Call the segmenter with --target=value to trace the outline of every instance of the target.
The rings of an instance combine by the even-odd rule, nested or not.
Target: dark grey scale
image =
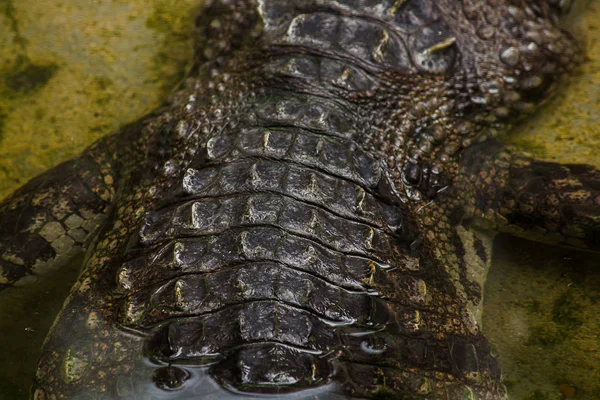
[[[219,180],[206,187],[200,185],[200,191],[195,191],[195,185],[186,185],[186,194],[196,197],[211,197],[221,195],[229,195],[251,191],[264,191],[275,192],[325,208],[335,213],[351,219],[356,219],[381,229],[392,231],[401,225],[401,214],[393,207],[379,202],[373,195],[354,183],[338,179],[318,171],[308,169],[295,165],[284,165],[275,161],[261,160],[257,162],[253,160],[244,160],[239,162],[234,162],[224,165]],[[187,175],[188,179],[193,180],[192,176],[200,173],[195,170],[188,170]]]
[[[274,125],[289,126],[295,126],[295,122],[304,114],[306,108],[306,104],[298,99],[292,97],[284,98],[278,97],[280,98],[271,98],[265,101],[264,103],[257,106],[255,113],[258,118],[263,121]]]
[[[433,316],[427,313],[429,290],[423,279],[409,276],[419,272],[419,260],[409,255],[411,239],[403,236],[406,222],[381,163],[354,143],[355,128],[348,120],[351,110],[317,97],[268,90],[250,106],[254,114],[209,139],[182,175],[181,192],[159,209],[147,213],[138,237],[149,250],[136,253],[117,270],[118,291],[124,295],[117,317],[122,326],[147,332],[146,353],[157,363],[182,362],[208,366],[220,382],[238,389],[247,385],[264,389],[277,384],[280,391],[325,383],[335,369],[344,338],[365,351],[365,360],[380,350],[375,342],[384,332],[424,335]],[[326,36],[329,29],[350,55],[368,55],[373,62],[393,64],[405,69],[409,58],[403,43],[376,24],[320,13],[294,18],[286,36],[312,46],[322,40],[333,40]],[[318,64],[309,56],[285,55],[265,67],[271,73],[305,80],[318,79],[370,91],[374,84],[358,66],[344,66],[322,58]],[[396,295],[391,303],[388,295],[403,289],[403,296]],[[352,333],[371,332],[357,341]],[[319,20],[319,33],[311,24]],[[353,38],[354,48],[344,41]]]
[[[347,138],[354,133],[351,123],[347,119],[342,116],[344,111],[333,105],[317,102],[315,102],[308,107],[303,117],[300,121],[300,126],[304,125],[308,128],[342,137]]]
[[[164,234],[164,232],[160,232],[160,228],[167,225],[172,217],[172,211],[167,209],[159,211],[147,213],[139,233],[140,242],[144,245],[149,245],[159,240]]]
[[[299,135],[294,143],[292,150],[292,157],[300,162],[309,159],[318,165],[328,167],[335,172],[347,169],[350,160],[351,152],[346,147],[331,145],[333,143],[325,141],[322,137],[315,136]]]
[[[246,345],[233,352],[223,361],[211,368],[212,372],[221,385],[232,388],[250,386],[256,389],[260,388],[263,393],[276,392],[279,396],[289,392],[326,384],[333,373],[333,367],[326,358],[277,343],[266,343]]]
[[[455,39],[452,37],[448,28],[437,21],[420,29],[416,32],[411,34],[408,40],[408,44],[413,61],[418,68],[426,72],[437,74],[447,74],[451,73],[451,69],[454,65],[457,54],[456,48],[453,43]]]
[[[332,179],[344,178],[364,187],[372,189],[376,188],[382,179],[382,167],[379,161],[352,143],[339,139],[297,130],[292,131],[251,129],[240,131],[237,146],[237,157],[233,156],[234,149],[225,150],[216,144],[231,143],[230,140],[212,139],[208,142],[212,146],[209,154],[215,154],[216,147],[223,156],[218,161],[228,163],[222,166],[210,166],[200,169],[189,168],[183,178],[183,191],[187,194],[198,194],[210,188],[215,191],[214,185],[222,183],[235,186],[242,184],[239,172],[248,165],[240,166],[234,159],[252,156],[259,156],[284,161],[288,160],[317,169],[322,175],[329,174]],[[269,175],[254,181],[260,181],[277,186],[287,171],[285,165],[272,163],[270,168],[261,168],[262,171],[269,171]],[[259,172],[258,167],[265,164],[257,163],[257,168],[250,170]],[[243,179],[251,184],[253,176]]]
[[[355,18],[344,18],[340,30],[340,35],[339,46],[351,55],[361,60],[367,60],[377,65],[381,64],[389,69],[406,72],[412,69],[409,54],[402,40],[397,34],[386,27],[381,26],[367,20]]]
[[[352,171],[349,167],[352,155],[351,148],[340,146],[340,142],[328,141],[321,137],[305,135],[299,135],[294,143],[291,156],[293,161],[303,164],[313,165],[322,170],[326,168],[326,170],[336,176],[348,175],[348,171]]]
[[[203,168],[199,170],[191,168],[186,169],[182,181],[182,188],[184,193],[191,193],[197,191],[201,191],[209,187],[215,183],[219,177],[220,167],[210,167],[208,168]]]
[[[347,255],[337,252],[308,239],[302,238],[287,233],[281,234],[281,238],[274,247],[272,242],[268,242],[261,236],[267,229],[256,228],[241,233],[239,239],[242,253],[246,258],[256,257],[257,249],[267,248],[272,249],[274,259],[294,268],[306,271],[344,288],[364,290],[365,284],[359,279],[354,278],[345,268],[345,262]],[[369,271],[371,263],[380,264],[373,260],[365,257],[362,264],[365,272]],[[264,257],[266,252],[260,251],[258,255]]]
[[[405,71],[410,68],[410,57],[401,39],[382,25],[375,23],[371,20],[361,18],[343,17],[327,13],[316,12],[309,14],[300,14],[292,20],[282,41],[287,44],[306,46],[319,51],[325,50],[365,62],[370,62],[375,65],[381,64],[394,69]]]
[[[214,196],[223,195],[241,190],[252,191],[265,191],[276,192],[281,190],[289,170],[290,166],[279,162],[257,160],[255,159],[251,159],[229,163],[223,167],[217,184],[209,190]]]
[[[499,372],[495,360],[488,356],[485,360],[481,360],[486,365],[479,365],[478,352],[484,354],[489,349],[486,343],[476,343],[482,348],[478,349],[474,345],[461,338],[448,338],[444,341],[438,341],[423,337],[409,337],[391,334],[384,332],[378,332],[371,335],[342,337],[342,341],[350,348],[358,348],[363,351],[342,353],[339,361],[345,361],[351,371],[359,365],[385,369],[385,367],[397,368],[405,365],[426,370],[433,370],[458,375],[463,379],[476,381],[479,377],[477,371],[485,370],[486,372],[494,375]]]
[[[263,67],[265,72],[270,75],[296,78],[304,80],[319,80],[320,59],[314,56],[302,55],[284,55],[286,56],[275,57],[268,64]]]
[[[241,154],[249,156],[253,155],[271,158],[283,161],[287,160],[317,169],[334,177],[350,180],[365,188],[376,188],[382,176],[382,168],[380,162],[350,141],[316,134],[302,130],[293,130],[289,131],[276,129],[264,130],[252,130],[241,133],[238,148]],[[209,179],[212,174],[201,173]],[[197,183],[201,186],[206,186],[201,182]]]
[[[290,57],[287,61],[283,69],[283,72],[295,77],[301,77],[305,79],[317,79],[319,74],[319,59],[315,57],[299,56],[294,57]]]
[[[149,332],[150,337],[146,344],[146,351],[153,360],[164,362],[192,362],[198,366],[223,358],[223,349],[233,348],[250,342],[267,341],[275,341],[317,353],[325,354],[329,349],[341,345],[336,331],[329,328],[333,323],[307,311],[272,301],[262,301],[229,307],[206,315],[177,320],[157,326]],[[258,321],[265,321],[260,325]]]
[[[309,10],[313,12],[320,9],[325,10],[335,9],[347,14],[364,15],[376,16],[383,20],[390,20],[397,9],[397,0],[388,0],[383,2],[379,2],[370,0],[347,0],[322,2],[314,0],[298,0],[292,3],[267,1],[261,3],[261,15],[266,24],[268,34],[272,37],[276,34],[287,30],[290,22],[303,10]]]
[[[362,156],[356,146],[336,140],[328,140],[321,137],[309,135],[299,135],[292,148],[292,160],[302,164],[307,164],[328,172],[335,176],[339,176],[350,179],[367,188],[372,188],[376,186],[379,180],[380,166],[374,159],[367,156]]]
[[[226,158],[231,157],[231,153],[234,148],[234,142],[235,138],[231,135],[218,135],[214,136],[208,140],[205,146],[206,152],[206,158],[211,161]]]
[[[378,260],[378,252],[389,253],[393,247],[394,237],[379,229],[360,222],[340,218],[330,212],[297,200],[270,193],[248,195],[244,194],[224,197],[196,199],[174,207],[170,207],[148,214],[140,235],[144,244],[181,237],[218,234],[232,228],[261,225],[268,225],[281,228],[291,233],[324,243],[335,250],[364,256],[368,255]]]
[[[360,351],[342,352],[340,359],[350,364],[371,364],[380,367],[396,367],[404,365],[416,366],[420,368],[431,370],[435,369],[439,370],[440,365],[436,354],[443,351],[447,352],[447,348],[437,349],[434,347],[427,347],[427,340],[420,337],[409,337],[398,335],[394,332],[384,330],[363,335],[359,334],[342,335],[341,340],[346,348],[351,349],[357,349]],[[445,370],[449,370],[447,364]]]
[[[320,62],[319,76],[321,81],[328,83],[334,86],[339,87],[348,91],[373,92],[378,88],[378,83],[368,74],[364,70],[349,63],[327,58],[322,58]]]
[[[418,186],[421,182],[422,177],[423,173],[421,166],[417,163],[409,162],[405,164],[402,173],[403,180],[409,185],[412,186]]]
[[[343,353],[339,360],[348,362],[349,368],[354,369],[356,365],[372,365],[376,355],[378,362],[378,367],[397,367],[403,365],[410,365],[421,369],[438,371],[456,375],[466,380],[478,381],[479,371],[483,370],[492,375],[498,375],[498,368],[494,359],[488,356],[481,362],[486,363],[482,366],[478,357],[478,353],[485,354],[490,349],[485,342],[477,343],[479,349],[471,343],[466,342],[463,338],[448,338],[443,342],[417,337],[409,337],[394,335],[379,334],[369,335],[366,340],[360,341],[361,337],[341,338],[345,343],[354,342],[350,348],[360,348],[364,352]],[[403,349],[403,352],[396,352],[395,349]]]
[[[236,148],[244,155],[259,155],[271,158],[279,159],[288,156],[292,145],[296,139],[297,130],[255,128],[249,129],[242,129],[237,136]]]
[[[166,282],[134,293],[124,300],[124,304],[133,304],[138,309],[144,311],[144,318],[131,325],[137,327],[148,327],[171,318],[202,315],[239,304],[247,304],[258,301],[271,300],[294,307],[306,309],[318,316],[328,320],[332,324],[352,324],[365,319],[375,307],[384,308],[385,304],[379,297],[362,292],[343,289],[304,272],[295,271],[275,263],[248,263],[234,268],[210,274],[181,276]]]
[[[127,293],[136,288],[144,288],[182,275],[214,272],[233,268],[238,265],[260,261],[272,261],[281,263],[289,268],[311,274],[339,287],[357,291],[368,291],[375,281],[382,286],[388,279],[389,264],[378,262],[370,258],[349,255],[334,251],[309,240],[292,235],[276,228],[253,228],[244,230],[232,230],[220,235],[195,238],[176,239],[156,248],[152,251],[123,263],[117,273],[117,285],[120,292]],[[401,253],[388,254],[387,263],[394,263],[396,269],[405,273],[415,272],[419,270],[418,260],[405,256]],[[151,273],[144,273],[147,266]]]
[[[432,6],[432,0],[421,0],[417,1],[401,1],[399,6],[394,9],[394,25],[400,32],[407,33],[413,32],[422,27],[428,24],[437,17]]]
[[[353,132],[351,125],[343,116],[348,112],[335,104],[326,102],[313,98],[306,98],[299,96],[278,96],[274,93],[260,105],[257,107],[255,112],[261,126],[292,127],[303,128],[317,132],[325,133],[329,136],[335,136],[348,139],[352,138]]]
[[[380,64],[384,65],[387,69],[391,69],[395,71],[400,71],[404,73],[413,72],[414,68],[411,62],[410,54],[403,40],[398,35],[398,34],[390,30],[386,32],[380,40],[377,46],[373,51],[372,57]]]
[[[335,41],[331,39],[339,37],[339,29],[342,22],[342,17],[333,14],[316,12],[308,14],[301,14],[295,17],[290,23],[287,29],[286,35],[282,39],[283,43],[294,45],[298,45],[315,47],[323,49],[330,49]]]
[[[290,21],[292,16],[294,15],[293,10],[293,5],[286,2],[276,2],[266,1],[261,4],[258,10],[265,25],[265,34],[273,37],[278,33],[282,32]],[[300,2],[296,2],[295,5],[300,6]]]
[[[477,351],[474,345],[464,340],[458,340],[451,345],[451,359],[456,369],[463,375],[474,373],[480,370]]]
[[[318,323],[310,326],[312,331],[307,344],[315,347],[299,346],[293,346],[286,343],[273,343],[268,341],[264,343],[252,343],[236,347],[229,351],[224,360],[217,364],[214,368],[225,366],[233,359],[239,362],[242,355],[249,348],[256,350],[263,348],[271,348],[273,353],[272,344],[277,345],[290,350],[294,354],[301,360],[304,355],[310,354],[318,357],[318,363],[316,359],[311,359],[310,374],[299,376],[303,381],[316,379],[320,371],[324,370],[330,372],[338,363],[338,357],[342,352],[343,338],[348,336],[346,330],[351,326],[347,324],[327,324],[323,325]],[[368,314],[370,318],[381,322],[380,324],[369,323],[370,329],[381,330],[393,323],[395,317],[383,303],[379,302],[380,307],[376,307]],[[291,318],[278,318],[279,325],[286,329],[289,322],[290,339],[302,339],[300,333],[307,330],[306,320],[301,313]],[[272,364],[261,357],[260,364],[247,365],[251,368],[259,369],[266,368],[270,369],[276,368],[278,364]],[[362,328],[362,332],[371,332],[367,326],[368,321],[359,321],[352,326]],[[322,338],[326,346],[313,345],[312,339]],[[302,362],[290,366],[292,371],[296,370],[302,366]],[[249,332],[265,331],[260,327],[250,328]],[[289,384],[297,385],[298,381],[290,381]],[[270,372],[281,372],[277,369]],[[324,331],[319,330],[324,327]]]
[[[381,1],[371,0],[340,0],[338,1],[333,1],[327,2],[336,8],[345,12],[362,15],[372,15],[384,20],[389,20],[393,14],[395,4],[399,2],[396,0]]]
[[[354,18],[342,18],[339,30],[339,36],[337,46],[360,60],[371,60],[374,62],[380,62],[374,56],[375,50],[374,45],[379,44],[387,36],[389,41],[389,35],[385,30],[378,26],[365,20]]]
[[[348,181],[336,179],[322,173],[299,168],[294,166],[289,168],[284,180],[283,189],[285,194],[289,194],[297,199],[303,199],[308,202],[317,204],[339,214],[352,219],[356,218],[380,229],[388,231],[395,231],[401,224],[402,217],[396,208],[392,209],[379,201],[373,195],[354,183]]]

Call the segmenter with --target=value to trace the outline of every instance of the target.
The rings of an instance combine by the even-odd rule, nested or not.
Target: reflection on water
[[[283,394],[252,394],[239,392],[234,388],[225,388],[220,385],[209,375],[207,366],[199,367],[192,367],[188,365],[175,365],[160,367],[144,358],[138,360],[134,365],[130,374],[118,376],[115,382],[111,381],[107,382],[109,387],[113,388],[115,400],[121,399],[158,400],[250,400],[255,399],[274,400],[282,398]],[[285,399],[296,400],[313,400],[317,398],[321,400],[342,400],[346,397],[336,393],[337,385],[332,383],[327,385],[305,390],[300,392],[285,394]],[[164,373],[171,376],[156,377],[158,374],[167,370],[171,371]],[[78,399],[86,399],[86,393],[81,393],[81,397],[76,395]]]
[[[76,154],[95,139],[142,115],[157,106],[181,76],[191,56],[189,36],[192,10],[201,0],[113,0],[98,2],[35,0],[0,0],[0,173],[0,198],[5,196],[32,176]],[[495,258],[486,289],[484,329],[497,352],[512,398],[534,400],[573,399],[600,399],[600,278],[600,257],[504,238],[497,240]],[[589,61],[575,77],[568,91],[558,97],[550,108],[533,117],[508,139],[539,157],[562,162],[584,162],[600,166],[600,9],[600,2],[595,1],[590,14]],[[28,385],[44,334],[77,272],[74,265],[36,286],[0,293],[0,398],[27,398]],[[170,396],[150,385],[152,368],[140,361],[139,375],[134,382],[136,388],[146,387],[155,396]],[[192,376],[189,390],[204,379],[201,369],[187,369]]]
[[[208,367],[196,368],[185,366],[175,367],[173,368],[182,371],[189,375],[184,383],[174,391],[159,389],[156,383],[156,366],[141,359],[134,368],[135,376],[124,376],[117,384],[120,389],[121,398],[128,399],[132,398],[159,400],[242,400],[259,399],[274,400],[283,398],[281,394],[266,394],[262,395],[241,393],[232,388],[225,389],[212,379],[207,372]],[[316,398],[326,400],[343,400],[344,396],[336,394],[336,384],[330,384],[296,393],[285,394],[285,398],[292,400],[312,400]]]

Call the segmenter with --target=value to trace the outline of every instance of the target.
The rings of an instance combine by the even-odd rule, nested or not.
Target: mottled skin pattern
[[[198,19],[197,75],[164,108],[90,147],[81,157],[36,178],[0,205],[0,268],[3,286],[24,284],[87,249],[83,271],[47,338],[31,394],[35,399],[220,398],[266,394],[296,398],[506,399],[498,366],[479,328],[483,284],[490,260],[491,241],[495,232],[505,231],[542,241],[596,250],[600,212],[600,172],[590,167],[536,162],[493,141],[523,114],[532,110],[581,59],[580,45],[560,26],[571,2],[510,0],[282,1],[213,1]]]

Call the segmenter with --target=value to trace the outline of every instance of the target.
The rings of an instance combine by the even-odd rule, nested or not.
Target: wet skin
[[[265,2],[214,2],[198,18],[197,67],[187,85],[164,108],[89,147],[82,155],[31,181],[0,205],[0,263],[4,288],[66,263],[86,250],[84,269],[47,337],[32,393],[35,398],[199,398],[222,398],[261,393],[302,398],[402,398],[499,399],[507,397],[498,366],[479,327],[483,285],[489,267],[492,237],[502,231],[540,241],[597,251],[600,172],[589,166],[537,162],[494,140],[551,93],[557,82],[581,60],[581,48],[561,22],[571,8],[546,1],[407,1],[363,4],[348,2]]]

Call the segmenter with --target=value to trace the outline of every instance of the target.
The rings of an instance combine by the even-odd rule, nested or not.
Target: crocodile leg
[[[465,179],[458,186],[473,198],[466,212],[466,217],[473,217],[477,224],[482,224],[495,230],[542,242],[592,250],[600,250],[600,171],[592,166],[579,164],[562,164],[534,160],[511,149],[493,143],[471,149],[465,153],[463,169]],[[482,151],[487,155],[481,157]]]
[[[86,248],[106,217],[115,193],[116,173],[110,147],[110,139],[99,141],[77,158],[63,163],[32,180],[0,204],[0,290],[13,285],[21,285],[34,280],[36,276],[53,270],[67,263]]]

